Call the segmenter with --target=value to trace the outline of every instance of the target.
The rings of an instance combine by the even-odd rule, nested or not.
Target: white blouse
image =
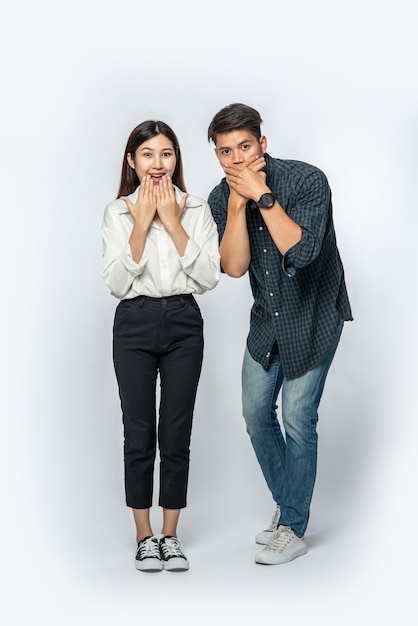
[[[120,199],[114,200],[105,207],[102,229],[103,253],[104,260],[103,277],[112,294],[119,299],[131,298],[141,295],[156,297],[194,293],[201,294],[215,287],[220,279],[220,262],[218,232],[207,201],[189,194],[181,218],[182,225],[189,237],[184,256],[180,257],[170,236],[163,226],[153,222],[148,234],[142,258],[138,264],[133,261],[129,241],[134,222],[126,203]],[[175,186],[176,198],[178,203],[184,194]],[[138,187],[128,198],[135,203],[138,193]]]

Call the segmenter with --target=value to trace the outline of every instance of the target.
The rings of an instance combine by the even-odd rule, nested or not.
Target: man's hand
[[[265,161],[263,156],[256,156],[249,164],[237,164],[225,167],[224,170],[231,193],[234,192],[246,200],[252,199],[257,202],[262,194],[269,191],[266,185],[266,175],[264,171]]]

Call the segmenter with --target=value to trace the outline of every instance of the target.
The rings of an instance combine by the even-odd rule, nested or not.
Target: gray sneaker
[[[274,531],[268,545],[260,552],[255,557],[256,563],[271,565],[286,563],[307,552],[307,545],[303,538],[297,537],[289,526],[279,525],[278,529]]]
[[[280,506],[276,504],[276,506],[270,526],[267,529],[260,532],[256,535],[255,540],[257,544],[266,545],[268,544],[271,538],[273,533],[277,528],[280,515]]]

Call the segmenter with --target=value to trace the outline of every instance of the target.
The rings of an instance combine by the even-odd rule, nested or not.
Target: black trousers
[[[154,468],[158,441],[160,457],[160,482],[159,505],[165,508],[178,509],[186,506],[192,420],[203,355],[203,322],[198,305],[192,295],[182,295],[163,298],[138,297],[121,301],[116,309],[113,332],[113,356],[123,415],[124,437],[124,456],[126,503],[129,507],[141,509],[152,507]],[[160,382],[159,420],[157,425],[156,397],[156,386],[158,375]]]

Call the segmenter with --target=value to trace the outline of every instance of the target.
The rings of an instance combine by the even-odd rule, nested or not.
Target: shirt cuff
[[[127,243],[121,252],[119,257],[121,262],[130,274],[134,276],[140,275],[143,271],[148,261],[147,257],[144,252],[138,265],[132,258],[132,254],[129,243]]]
[[[290,278],[293,277],[296,273],[296,268],[292,265],[290,260],[288,260],[286,255],[285,255],[282,260],[282,269],[286,275]]]
[[[200,253],[200,248],[193,240],[189,238],[186,247],[185,251],[184,256],[179,258],[180,263],[183,270],[185,270],[193,265]]]

